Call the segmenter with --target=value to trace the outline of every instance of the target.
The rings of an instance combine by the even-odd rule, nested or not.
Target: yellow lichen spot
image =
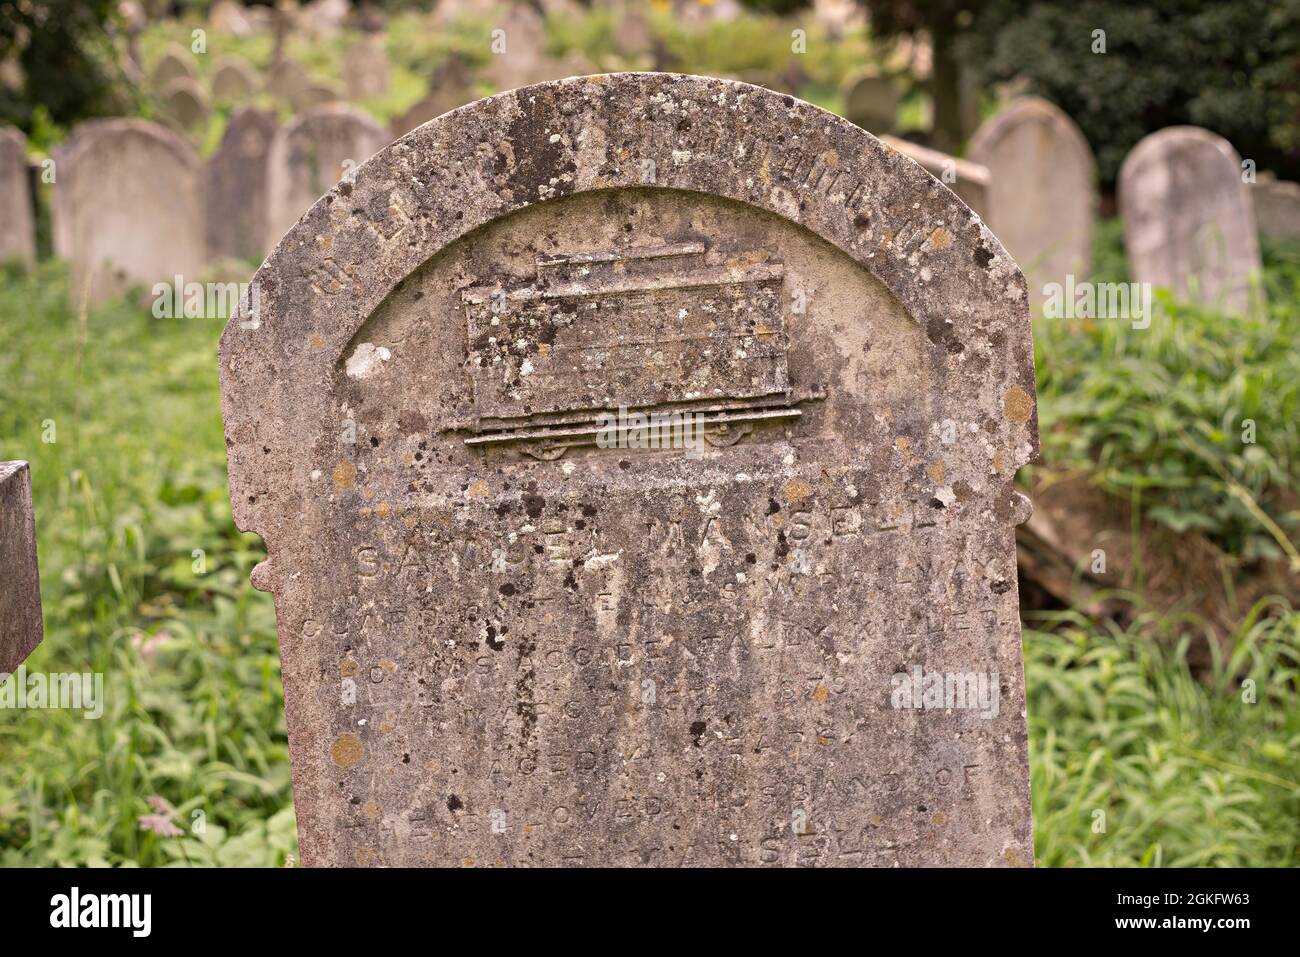
[[[942,483],[945,475],[945,467],[942,461],[933,462],[929,467],[928,474],[931,480],[936,483]]]
[[[356,849],[354,856],[357,866],[367,867],[373,865],[376,859],[375,851],[371,848],[365,847],[361,847]]]
[[[467,494],[471,497],[486,497],[489,493],[489,487],[486,481],[482,479],[478,479],[470,485]]]
[[[953,238],[952,234],[946,229],[942,227],[937,227],[929,236],[927,240],[930,249],[935,250],[941,250],[951,245]]]
[[[408,451],[403,453],[402,458],[403,463],[409,466],[414,465],[415,461],[413,453]]]
[[[834,148],[822,154],[823,161],[829,166],[834,167],[838,166],[840,159],[838,152]]]
[[[775,335],[775,331],[761,323],[755,327],[754,333],[757,338],[764,339],[769,338]]]
[[[1002,450],[998,450],[995,454],[992,461],[992,468],[995,473],[999,473],[1003,470],[1004,462],[1004,458]]]
[[[771,187],[771,178],[768,159],[764,157],[760,165],[758,173],[760,181],[766,186]]]
[[[893,244],[893,239],[894,233],[892,229],[884,229],[879,245],[879,249],[887,251],[891,249]]]
[[[1013,386],[1005,393],[1003,406],[1005,416],[1012,421],[1019,423],[1026,423],[1033,412],[1033,400],[1024,390],[1017,386]]]
[[[322,337],[318,335],[312,335],[309,340],[309,346],[312,351],[320,351],[325,347],[325,343]]]
[[[947,824],[948,820],[947,816],[942,813],[936,813],[931,820],[932,825],[943,826]]]
[[[467,857],[462,860],[462,865],[467,868],[475,866],[475,859]]]
[[[544,343],[538,343],[538,353],[540,357],[548,357],[552,348],[550,344],[542,342]]]
[[[900,451],[904,451],[908,450],[910,443],[906,436],[898,436],[895,441],[895,447]]]
[[[391,674],[396,672],[397,668],[397,664],[393,661],[389,659],[385,659],[380,662],[380,668],[387,673]]]
[[[362,810],[365,815],[373,820],[378,818],[381,814],[382,810],[380,806],[375,800],[371,799],[362,805]]]
[[[774,528],[779,529],[783,528],[785,520],[784,515],[779,512],[771,515],[771,523]]]
[[[867,821],[874,827],[880,827],[883,823],[883,818],[878,814],[870,814]]]
[[[813,699],[818,703],[823,703],[828,699],[829,690],[826,686],[818,685],[813,692]]]
[[[355,676],[358,670],[358,664],[353,658],[345,658],[340,663],[340,676],[345,677]]]
[[[335,467],[333,473],[333,479],[336,489],[341,491],[353,489],[356,485],[357,469],[353,463],[346,461],[341,461]]]
[[[330,749],[330,754],[333,761],[338,767],[345,769],[352,767],[359,762],[363,754],[363,747],[361,741],[355,734],[345,733],[336,738]]]
[[[382,518],[387,517],[391,510],[391,506],[386,502],[381,502],[374,510],[375,514]]]
[[[1013,847],[1009,847],[1003,852],[1003,857],[1010,866],[1017,867],[1024,866],[1024,862],[1020,855],[1019,851]]]
[[[806,480],[800,479],[791,479],[784,484],[783,491],[785,496],[789,501],[796,502],[809,497],[812,493],[810,485]]]
[[[389,734],[395,730],[396,726],[395,721],[390,718],[386,718],[379,726],[380,733]]]
[[[817,739],[819,746],[827,746],[831,743],[830,739],[819,735]]]

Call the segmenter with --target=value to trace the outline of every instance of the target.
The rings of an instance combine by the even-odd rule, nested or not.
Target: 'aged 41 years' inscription
[[[1025,280],[980,220],[940,183],[854,126],[790,97],[731,81],[672,75],[621,74],[544,83],[481,101],[426,124],[380,152],[303,216],[257,274],[257,305],[232,318],[220,347],[224,410],[235,519],[268,545],[253,582],[275,594],[302,857],[312,865],[1030,865],[1033,861],[1013,528],[1029,514],[1011,479],[1038,448]]]

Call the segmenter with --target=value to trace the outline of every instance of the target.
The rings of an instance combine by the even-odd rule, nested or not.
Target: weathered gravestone
[[[900,97],[895,80],[869,72],[850,77],[845,83],[843,94],[845,117],[862,128],[877,134],[893,132],[896,126]]]
[[[420,127],[334,188],[288,233],[255,277],[259,305],[231,318],[219,353],[234,518],[268,544],[253,583],[275,593],[301,850],[305,864],[773,864],[880,865],[1033,863],[1014,534],[1030,510],[1011,479],[1037,452],[1033,362],[1024,278],[993,235],[947,188],[849,123],[799,100],[729,81],[658,73],[554,81],[478,102]],[[601,416],[689,414],[650,450],[636,418],[622,431]]]
[[[1039,307],[1045,298],[1044,287],[1051,282],[1064,285],[1071,274],[1077,282],[1087,280],[1091,273],[1093,226],[1097,201],[1095,160],[1084,136],[1065,113],[1046,100],[1027,96],[1014,101],[975,130],[967,154],[970,160],[989,169],[987,221],[1026,274],[1032,303]]]
[[[228,123],[220,146],[207,163],[205,198],[207,213],[205,217],[207,248],[210,257],[262,258],[267,251],[268,163],[270,147],[279,124],[274,112],[244,106],[233,113]]]
[[[388,89],[391,67],[384,34],[366,34],[348,48],[344,56],[343,69],[344,85],[350,97],[358,100],[382,95]]]
[[[991,181],[990,171],[986,167],[898,137],[883,135],[878,138],[882,143],[906,156],[942,182],[955,193],[975,212],[983,218],[987,217],[989,188]]]
[[[186,78],[180,78],[173,81],[164,88],[160,95],[166,118],[181,131],[194,135],[200,135],[207,125],[209,116],[209,106],[206,94],[196,81]]]
[[[285,58],[275,64],[268,70],[265,81],[265,91],[281,100],[291,103],[307,89],[312,86],[314,81],[303,65],[294,60]]]
[[[546,78],[547,64],[545,54],[546,36],[544,19],[532,6],[518,0],[513,0],[501,7],[489,24],[489,34],[486,39],[491,55],[483,74],[496,90],[514,89]]]
[[[252,97],[259,86],[256,70],[243,58],[235,56],[225,56],[218,63],[214,71],[211,87],[213,98],[223,102],[239,102]]]
[[[1294,240],[1300,238],[1300,183],[1278,180],[1272,172],[1260,171],[1256,181],[1248,186],[1260,235],[1276,239]]]
[[[204,263],[204,240],[200,161],[192,147],[178,135],[155,124],[134,119],[109,119],[84,122],[55,152],[56,178],[53,195],[54,251],[71,263],[74,301],[79,302],[88,288],[91,301],[98,301],[138,282],[148,289],[158,281],[171,281],[176,274],[196,278]]]
[[[1130,269],[1134,280],[1172,289],[1178,297],[1221,308],[1228,313],[1243,314],[1250,308],[1252,279],[1261,268],[1254,213],[1242,177],[1241,158],[1225,139],[1199,127],[1170,127],[1144,137],[1132,150],[1121,165],[1118,188]]]
[[[43,627],[29,465],[23,461],[0,462],[0,674],[9,675],[29,656],[43,638]]]
[[[35,259],[35,232],[25,139],[19,131],[7,126],[0,126],[0,263],[11,258],[30,263]]]
[[[386,144],[390,137],[373,119],[356,109],[342,105],[329,105],[312,110],[279,129],[272,141],[267,168],[268,186],[267,231],[264,248],[269,249],[323,194]]]
[[[184,47],[174,43],[168,46],[163,56],[155,66],[151,78],[152,87],[158,91],[162,91],[170,84],[179,79],[197,80],[198,72],[192,54]]]

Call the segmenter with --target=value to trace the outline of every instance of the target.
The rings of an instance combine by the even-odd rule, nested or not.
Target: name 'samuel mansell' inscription
[[[936,180],[856,127],[792,98],[735,82],[674,75],[621,74],[540,84],[478,102],[414,130],[335,187],[288,233],[257,275],[260,314],[231,319],[220,355],[232,498],[238,525],[263,536],[269,553],[253,581],[275,594],[302,857],[311,865],[1028,865],[1033,863],[1013,530],[1029,513],[1011,478],[1038,449],[1025,280],[981,221]],[[898,697],[896,675],[979,674],[997,706],[980,710]],[[646,430],[600,431],[617,411],[699,427],[688,447],[642,447]]]

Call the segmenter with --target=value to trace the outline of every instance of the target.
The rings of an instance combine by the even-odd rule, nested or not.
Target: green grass
[[[296,850],[273,605],[246,580],[262,546],[233,528],[228,505],[215,353],[220,321],[156,320],[142,307],[114,302],[78,321],[62,267],[51,263],[30,274],[0,270],[0,457],[32,461],[47,638],[28,663],[34,671],[99,671],[105,675],[108,704],[102,721],[63,711],[0,712],[0,865],[282,864]],[[1185,661],[1194,621],[1136,621],[1127,632],[1068,613],[1033,620],[1025,644],[1037,852],[1041,865],[1300,865],[1300,711],[1297,707],[1300,615],[1273,601],[1243,616],[1232,661],[1219,661],[1208,678],[1193,677]],[[1097,456],[1117,490],[1139,475],[1150,501],[1184,509],[1203,499],[1222,533],[1259,537],[1249,520],[1223,507],[1220,472],[1180,442],[1183,434],[1219,453],[1217,465],[1272,507],[1295,457],[1295,303],[1283,296],[1258,324],[1237,324],[1192,312],[1148,335],[1112,329],[1036,329],[1046,449],[1063,461]],[[1227,413],[1257,415],[1265,461],[1209,434]],[[185,836],[165,837],[139,827],[161,797]],[[1296,280],[1285,252],[1270,256],[1273,287]],[[1241,679],[1254,681],[1255,704],[1242,701]],[[206,831],[193,833],[194,812],[201,812]]]

